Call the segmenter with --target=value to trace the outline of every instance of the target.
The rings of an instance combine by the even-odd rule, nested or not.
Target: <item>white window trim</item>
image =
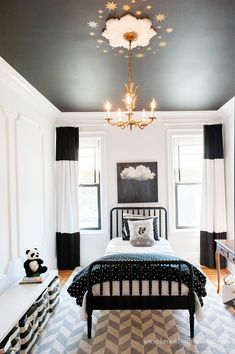
[[[174,163],[174,153],[173,138],[176,136],[193,136],[191,137],[198,135],[202,136],[203,132],[202,128],[193,129],[187,128],[189,129],[168,129],[167,134],[167,140],[168,174],[168,198],[169,212],[168,210],[169,216],[169,231],[173,233],[195,233],[199,230],[194,228],[192,229],[189,228],[185,229],[178,229],[175,227],[176,223],[176,202],[175,198]]]
[[[83,235],[102,235],[107,232],[108,227],[107,222],[107,192],[105,186],[107,186],[106,180],[107,182],[106,161],[106,149],[105,147],[106,143],[106,139],[105,132],[97,131],[87,131],[85,132],[83,131],[78,133],[82,139],[83,137],[86,138],[92,137],[90,138],[95,138],[95,137],[100,139],[100,147],[101,161],[100,182],[100,200],[101,222],[101,229],[99,230],[80,230],[80,234]]]

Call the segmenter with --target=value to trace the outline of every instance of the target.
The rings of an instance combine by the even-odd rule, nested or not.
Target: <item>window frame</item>
[[[99,139],[100,144],[99,147],[100,168],[99,175],[99,197],[98,201],[99,205],[99,217],[98,222],[99,228],[80,228],[82,235],[103,234],[107,228],[107,223],[104,217],[105,213],[106,215],[107,207],[106,192],[105,187],[106,183],[105,156],[105,132],[97,131],[80,131],[80,137],[81,139],[85,138],[89,139],[95,138]],[[79,186],[86,186],[86,184],[79,184]],[[94,184],[91,185],[94,186]]]
[[[188,128],[182,129],[178,128],[172,128],[167,130],[167,145],[168,167],[168,192],[169,214],[169,226],[170,232],[176,233],[185,232],[197,233],[200,227],[181,227],[177,228],[177,204],[176,197],[177,199],[176,187],[176,183],[178,183],[175,178],[175,159],[174,140],[175,138],[184,137],[190,138],[191,137],[198,137],[203,138],[203,131],[202,127],[196,127],[194,128]],[[179,182],[179,184],[186,184],[187,182]],[[188,182],[190,184],[195,182]]]

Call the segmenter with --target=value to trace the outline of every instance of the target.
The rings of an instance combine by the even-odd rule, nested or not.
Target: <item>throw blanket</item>
[[[164,280],[179,281],[179,265],[151,265],[141,266],[142,268],[141,275],[140,273],[138,264],[135,264],[134,261],[147,260],[153,261],[160,260],[164,261],[177,260],[183,260],[174,256],[169,256],[157,254],[116,254],[114,255],[109,255],[99,258],[98,260],[112,261],[114,260],[119,262],[126,261],[133,261],[131,269],[126,265],[122,264],[122,280],[149,280],[149,279],[162,281]],[[72,283],[67,290],[71,297],[75,297],[78,305],[82,306],[83,298],[87,290],[88,269],[89,265],[79,272],[74,278]],[[114,281],[119,279],[120,274],[119,273],[120,269],[119,265],[112,266],[106,265],[102,265],[102,275],[101,273],[101,265],[96,265],[92,271],[92,285],[100,283],[102,278],[102,282],[110,281],[110,277]],[[203,305],[201,297],[206,297],[206,291],[205,286],[206,282],[206,278],[197,268],[193,266],[194,278],[194,291],[197,295],[200,301],[201,305]],[[181,282],[187,286],[189,285],[189,268],[185,265],[181,265]]]

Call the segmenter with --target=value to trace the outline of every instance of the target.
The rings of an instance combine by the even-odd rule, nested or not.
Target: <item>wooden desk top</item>
[[[235,256],[235,240],[226,240],[216,239],[215,242],[220,245],[226,249],[230,252],[234,254]]]

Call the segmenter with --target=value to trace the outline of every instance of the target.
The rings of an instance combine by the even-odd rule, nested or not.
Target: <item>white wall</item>
[[[234,128],[235,112],[235,99],[234,97],[219,109],[219,113],[223,116],[224,126],[224,145],[225,167],[226,191],[226,196],[227,218],[227,235],[228,239],[234,240],[235,244],[234,231],[234,171],[234,156],[235,152],[234,149],[235,147],[234,142],[235,126]],[[235,267],[228,263],[229,269],[235,273]]]
[[[194,129],[202,126],[202,123],[211,122],[221,120],[220,115],[215,111],[210,111],[206,112],[157,112],[158,121],[143,130],[135,129],[131,131],[109,126],[104,121],[104,113],[61,113],[57,121],[57,126],[66,125],[79,126],[81,132],[103,132],[105,143],[105,152],[106,178],[104,198],[107,206],[104,217],[104,229],[102,233],[90,233],[85,235],[81,234],[81,264],[87,264],[103,254],[108,241],[108,225],[109,211],[112,207],[117,206],[117,187],[116,162],[131,162],[158,161],[158,168],[159,206],[163,206],[169,209],[168,182],[168,162],[167,139],[167,131],[170,129],[180,129],[185,128]],[[197,254],[199,247],[199,231],[195,236],[195,232],[177,232],[171,230],[169,238],[177,254],[190,260],[197,262]]]
[[[52,267],[56,267],[55,240],[55,187],[54,136],[55,119],[59,111],[0,57],[0,191],[0,293],[17,281],[23,270],[22,265],[22,260],[25,256],[25,250],[32,247],[38,247],[46,264]]]
[[[233,98],[224,105],[219,109],[219,111],[223,117],[224,125],[224,147],[225,167],[226,189],[226,195],[227,217],[227,233],[228,239],[234,239],[234,131],[235,109],[235,98]]]

